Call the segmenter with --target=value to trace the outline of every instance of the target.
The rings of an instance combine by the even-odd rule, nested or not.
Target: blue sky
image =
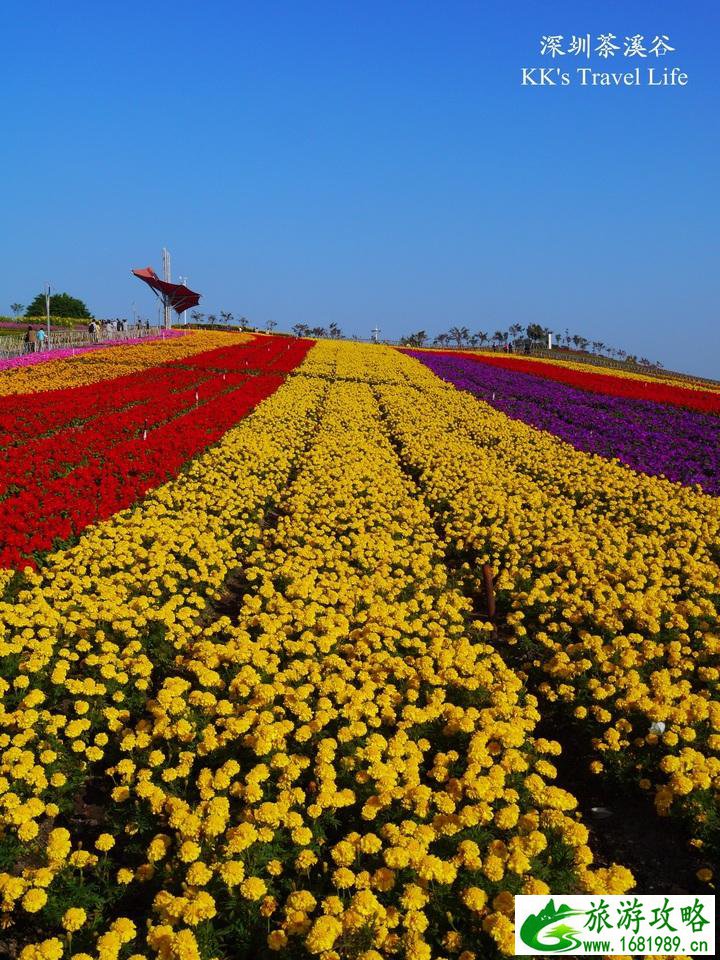
[[[710,2],[430,2],[291,2],[220,0],[109,4],[5,0],[2,6],[2,255],[0,313],[13,301],[28,302],[46,281],[86,300],[97,315],[130,315],[132,306],[154,316],[153,296],[129,275],[132,267],[152,265],[159,271],[161,246],[171,248],[174,275],[187,274],[207,313],[226,309],[261,324],[273,318],[280,328],[336,322],[347,332],[367,336],[376,323],[388,338],[422,328],[433,334],[457,324],[489,332],[517,321],[570,329],[698,374],[720,377],[718,214],[719,127],[718,6]],[[678,66],[690,75],[685,88],[522,88],[521,67],[552,64],[538,52],[541,35],[668,35],[676,51],[651,66]],[[603,69],[603,61],[567,57],[563,63]],[[635,63],[616,55],[609,68],[622,71]]]

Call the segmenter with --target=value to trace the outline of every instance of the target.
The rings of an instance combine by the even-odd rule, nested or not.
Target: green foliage
[[[60,293],[50,295],[50,314],[75,319],[91,319],[92,315],[83,301],[66,293]],[[39,293],[27,308],[25,317],[40,317],[46,315],[46,299],[44,293]]]
[[[526,331],[528,338],[535,341],[542,341],[546,339],[547,333],[545,328],[536,323],[527,325]]]

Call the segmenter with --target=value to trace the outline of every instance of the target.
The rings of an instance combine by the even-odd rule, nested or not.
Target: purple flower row
[[[720,418],[651,401],[633,400],[584,391],[534,375],[507,370],[471,359],[413,350],[406,352],[421,361],[438,376],[459,388],[471,392],[500,411],[533,427],[550,432],[582,451],[618,459],[627,466],[650,475],[661,475],[684,484],[700,484],[706,493],[720,495]]]

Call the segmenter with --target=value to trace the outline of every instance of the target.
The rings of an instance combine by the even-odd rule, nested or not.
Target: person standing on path
[[[37,347],[38,351],[42,351],[45,349],[47,336],[46,332],[43,328],[39,328],[37,332]]]

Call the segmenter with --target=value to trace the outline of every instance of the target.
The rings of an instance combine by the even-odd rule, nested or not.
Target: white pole
[[[548,350],[552,350],[552,333],[548,331]]]
[[[163,256],[163,278],[167,283],[171,282],[171,265],[170,254],[167,248],[163,248],[162,254]],[[170,326],[170,307],[164,299],[163,303],[164,309],[164,326],[167,330]]]
[[[48,339],[47,347],[49,350],[50,344],[50,297],[51,287],[48,281],[46,291],[46,306],[47,328],[47,341]]]

